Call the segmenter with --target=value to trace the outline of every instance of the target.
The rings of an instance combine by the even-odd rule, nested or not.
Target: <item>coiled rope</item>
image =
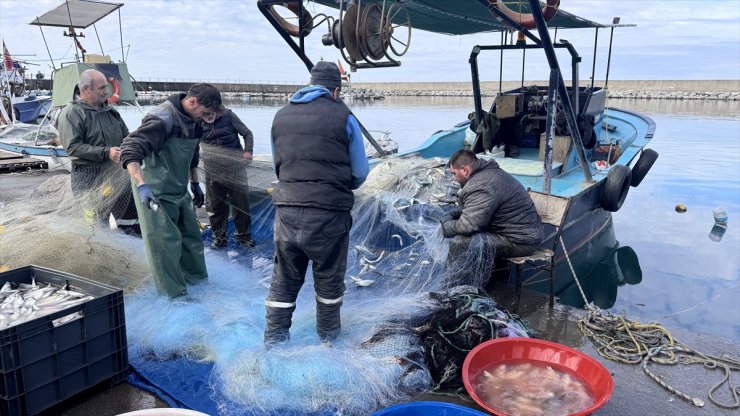
[[[724,378],[709,390],[708,397],[717,406],[728,409],[740,409],[740,386],[733,385],[731,378],[732,371],[740,371],[740,360],[725,355],[717,356],[702,353],[674,339],[668,330],[658,323],[642,324],[602,310],[588,301],[573,267],[564,242],[561,236],[560,243],[572,274],[586,306],[587,315],[577,323],[581,331],[597,346],[597,352],[606,359],[627,364],[641,364],[644,372],[653,380],[670,392],[698,407],[703,407],[705,403],[702,399],[688,395],[671,386],[660,376],[651,371],[648,366],[651,362],[667,365],[680,363],[687,364],[701,364],[708,370],[720,368],[724,373]],[[734,402],[728,404],[720,402],[714,395],[726,383]]]

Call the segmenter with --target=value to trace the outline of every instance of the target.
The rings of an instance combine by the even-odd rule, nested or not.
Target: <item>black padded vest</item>
[[[201,139],[202,142],[210,145],[216,145],[227,148],[243,149],[239,139],[238,133],[232,124],[232,115],[231,111],[228,111],[220,117],[211,125],[203,123],[203,136]]]
[[[333,210],[350,211],[355,200],[351,188],[351,170],[349,154],[349,138],[346,131],[347,118],[351,112],[347,107],[325,96],[321,96],[311,102],[298,104],[291,103],[279,110],[275,117],[272,128],[272,138],[275,151],[274,160],[279,181],[272,194],[274,205],[305,206]]]

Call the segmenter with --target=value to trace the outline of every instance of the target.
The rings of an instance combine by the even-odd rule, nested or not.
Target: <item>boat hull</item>
[[[40,97],[29,100],[12,103],[17,115],[17,120],[24,123],[35,123],[39,118],[44,116],[51,109],[51,97]]]

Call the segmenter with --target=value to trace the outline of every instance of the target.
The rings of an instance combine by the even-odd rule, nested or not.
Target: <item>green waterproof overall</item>
[[[191,197],[188,191],[190,162],[198,144],[198,139],[170,137],[159,150],[144,159],[142,167],[143,177],[160,202],[157,212],[142,205],[136,186],[132,183],[143,238],[149,262],[158,291],[172,297],[187,295],[187,284],[195,284],[208,278],[204,255],[204,248]]]

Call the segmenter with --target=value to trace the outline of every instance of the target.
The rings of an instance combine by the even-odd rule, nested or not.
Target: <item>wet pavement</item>
[[[595,415],[606,416],[639,415],[673,416],[678,415],[740,415],[740,409],[726,409],[712,403],[707,396],[710,390],[724,378],[724,373],[717,369],[706,369],[699,364],[651,365],[650,369],[661,376],[669,384],[688,395],[702,399],[706,403],[703,408],[699,408],[670,393],[646,375],[641,366],[623,364],[602,358],[588,339],[584,337],[576,324],[585,312],[558,304],[552,312],[547,306],[547,297],[540,294],[523,290],[517,311],[538,333],[539,338],[561,343],[586,353],[604,365],[612,375],[615,387],[611,399]],[[104,383],[75,396],[56,406],[45,411],[43,415],[82,416],[92,415],[101,416],[116,415],[137,410],[167,407],[165,403],[150,393],[123,382],[114,386]],[[27,172],[26,173],[0,174],[0,209],[6,203],[27,197],[40,183],[57,173]],[[737,359],[740,354],[740,343],[722,338],[694,333],[678,328],[668,328],[674,338],[705,354],[719,355],[726,354]],[[498,302],[514,312],[514,295],[513,289],[495,284],[491,293]],[[417,399],[422,400],[449,401],[480,409],[475,404],[453,396],[425,394]],[[734,399],[724,384],[715,393],[717,399],[726,404],[732,404]],[[201,221],[205,213],[199,212]]]

